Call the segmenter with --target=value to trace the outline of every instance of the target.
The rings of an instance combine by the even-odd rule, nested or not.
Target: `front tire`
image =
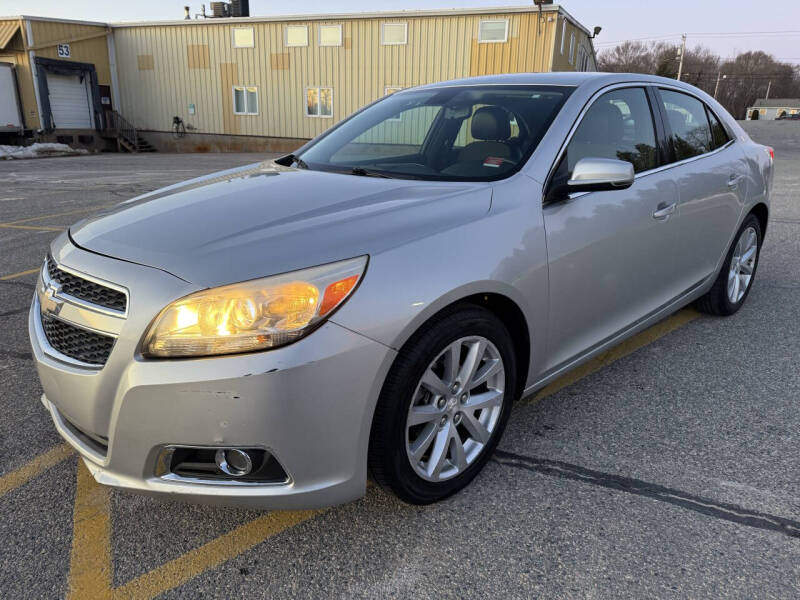
[[[750,214],[743,222],[727,255],[721,271],[711,289],[703,296],[697,300],[696,305],[700,311],[719,316],[728,316],[734,314],[742,307],[748,296],[756,273],[762,242],[762,233],[760,221],[755,215]]]
[[[433,319],[403,346],[388,375],[377,404],[370,437],[369,466],[372,476],[383,488],[391,491],[403,500],[413,504],[428,504],[452,495],[467,485],[485,465],[497,445],[507,422],[517,391],[516,360],[512,338],[503,323],[492,313],[478,306],[464,305]]]

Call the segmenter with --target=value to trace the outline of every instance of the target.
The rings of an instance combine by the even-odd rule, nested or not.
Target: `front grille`
[[[42,314],[42,323],[45,335],[51,347],[62,354],[85,363],[101,366],[106,363],[114,344],[115,338],[90,331]]]
[[[80,300],[124,313],[127,305],[127,299],[124,293],[77,276],[58,268],[54,260],[48,256],[46,260],[47,271],[50,279],[60,284],[62,292]]]

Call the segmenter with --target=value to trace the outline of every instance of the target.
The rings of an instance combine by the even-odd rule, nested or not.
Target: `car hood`
[[[485,183],[433,182],[366,177],[283,167],[270,161],[198,178],[134,198],[69,228],[72,242],[89,251],[161,269],[196,285],[210,287],[284,272],[384,250],[485,216],[491,204],[491,187]]]

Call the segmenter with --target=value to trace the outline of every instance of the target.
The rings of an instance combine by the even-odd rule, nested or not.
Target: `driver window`
[[[588,110],[571,140],[558,170],[559,176],[568,179],[578,161],[584,158],[603,158],[621,160],[632,163],[636,173],[649,170],[658,166],[657,145],[652,115],[646,93],[643,88],[625,88],[611,91],[600,97]]]

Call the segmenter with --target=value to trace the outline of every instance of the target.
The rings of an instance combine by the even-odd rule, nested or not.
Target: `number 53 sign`
[[[70,44],[58,44],[57,49],[58,56],[61,57],[67,58],[71,56],[70,51]]]

